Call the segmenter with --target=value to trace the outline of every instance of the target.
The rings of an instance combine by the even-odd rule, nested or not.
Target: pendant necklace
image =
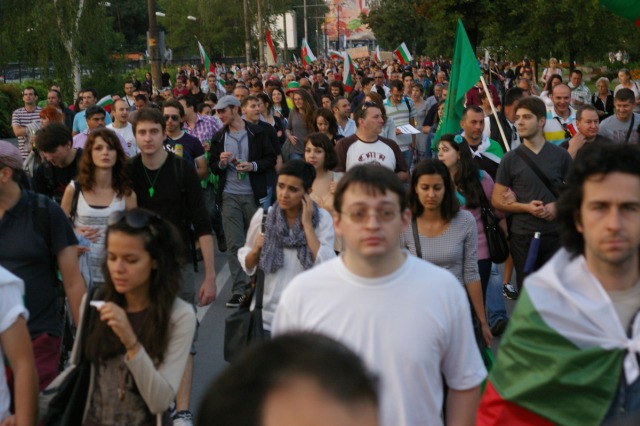
[[[143,169],[145,173],[145,175],[150,185],[149,190],[148,188],[150,198],[153,198],[155,191],[155,184],[157,180],[163,166],[166,161],[166,158],[165,160],[157,171],[155,176],[152,180],[149,176],[146,166],[143,164]]]

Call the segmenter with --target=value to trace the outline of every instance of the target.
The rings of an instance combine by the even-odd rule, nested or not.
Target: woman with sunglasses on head
[[[417,165],[412,175],[408,194],[409,206],[412,212],[412,222],[403,235],[404,243],[411,253],[448,270],[464,285],[472,305],[472,310],[480,322],[485,343],[489,345],[492,338],[486,319],[480,276],[478,269],[477,256],[478,235],[476,221],[471,213],[461,209],[449,171],[444,163],[436,159],[426,159]]]
[[[89,252],[91,271],[91,282],[98,283],[104,282],[103,270],[102,266],[105,258],[105,249],[104,244],[108,218],[112,212],[137,207],[136,195],[131,188],[129,178],[125,172],[126,156],[119,140],[114,132],[104,127],[90,132],[83,150],[79,165],[77,180],[72,180],[65,190],[61,203],[62,208],[73,223],[76,233],[86,238],[89,242]]]
[[[181,239],[175,227],[155,213],[142,209],[135,209],[128,212],[116,211],[111,214],[106,234],[106,251],[105,284],[100,297],[105,303],[98,307],[99,318],[92,324],[84,348],[73,347],[72,359],[77,359],[77,350],[84,350],[86,357],[91,363],[91,379],[83,423],[84,426],[110,425],[161,425],[163,415],[174,399],[183,374],[196,326],[196,320],[193,307],[178,297],[181,284],[181,259],[176,255],[183,252],[175,246]]]

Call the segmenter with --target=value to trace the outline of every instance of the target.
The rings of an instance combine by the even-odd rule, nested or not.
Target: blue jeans
[[[619,423],[622,424],[637,424],[638,414],[640,411],[640,378],[630,385],[625,382],[624,371],[621,375],[619,386],[614,399],[602,424],[609,424],[609,422],[617,424],[623,420],[633,418],[634,421],[630,421],[629,423]]]
[[[413,155],[413,151],[410,149],[401,152],[407,164],[407,170],[410,172],[412,169]]]
[[[502,291],[502,278],[498,271],[497,264],[492,264],[486,295],[486,307],[487,319],[489,327],[492,327],[499,319],[507,319],[507,315],[505,303]]]
[[[262,209],[266,212],[272,204],[273,202],[274,186],[268,186],[267,189],[267,193],[266,197],[262,198],[260,202]]]
[[[304,160],[304,158],[303,154],[295,153],[291,152],[289,156],[289,160],[295,159],[299,159]]]

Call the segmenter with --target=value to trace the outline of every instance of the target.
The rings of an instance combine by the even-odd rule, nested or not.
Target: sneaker
[[[224,234],[222,235],[216,235],[218,246],[218,250],[223,253],[227,251],[227,249],[226,238]]]
[[[519,294],[516,288],[510,283],[507,283],[503,284],[503,296],[508,299],[511,300],[517,300],[519,295]]]
[[[508,323],[508,319],[506,318],[502,318],[497,320],[495,324],[491,327],[490,331],[494,337],[497,337],[503,334],[505,330]]]
[[[191,412],[187,410],[183,410],[185,411],[180,411],[175,414],[172,418],[173,422],[173,426],[193,426],[193,417]]]
[[[233,294],[226,304],[226,307],[231,308],[235,308],[239,307],[242,300],[242,295],[240,294]]]

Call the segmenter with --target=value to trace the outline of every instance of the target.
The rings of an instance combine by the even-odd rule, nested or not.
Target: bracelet
[[[135,349],[139,342],[137,338],[136,337],[135,343],[130,347],[126,347],[125,345],[125,349],[128,351],[132,351],[131,350]]]

